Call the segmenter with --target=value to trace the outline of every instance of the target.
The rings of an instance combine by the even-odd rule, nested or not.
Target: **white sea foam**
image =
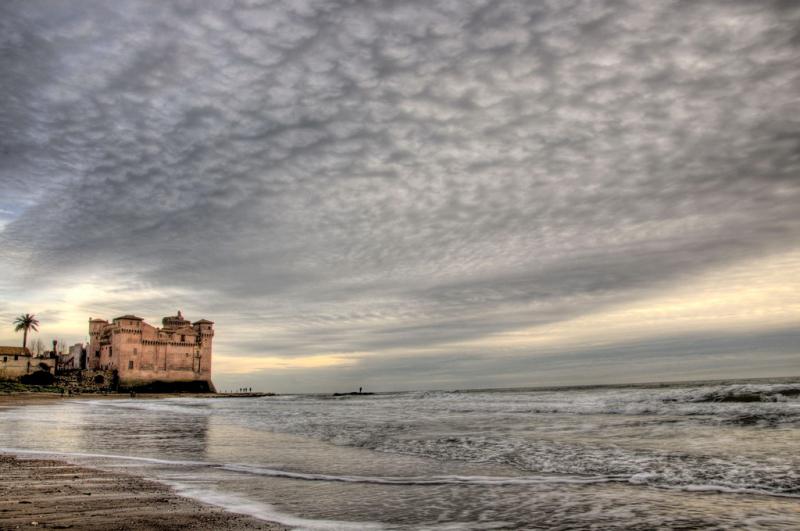
[[[241,464],[232,464],[221,467],[230,471],[299,480],[394,485],[479,485],[494,486],[517,485],[568,484],[590,484],[628,481],[628,477],[588,477],[566,476],[510,476],[502,477],[480,476],[423,476],[401,477],[378,477],[301,473]]]
[[[187,482],[167,480],[154,476],[148,478],[169,486],[178,494],[211,505],[220,507],[230,512],[251,516],[262,520],[280,523],[298,530],[321,531],[335,531],[380,530],[385,528],[382,524],[371,522],[351,522],[328,520],[305,519],[280,512],[270,505],[219,491],[207,486],[201,486]],[[174,460],[94,453],[70,452],[59,452],[13,448],[0,448],[0,453],[20,456],[24,455],[51,458],[73,459],[78,458],[82,460],[89,459],[102,460],[93,464],[104,467],[108,466],[107,460],[116,460],[173,466],[204,466],[214,468],[228,468],[227,466],[199,461]]]
[[[769,489],[737,484],[711,483],[700,483],[691,481],[691,477],[651,472],[643,472],[627,475],[622,474],[589,476],[551,475],[498,476],[410,476],[406,477],[343,475],[298,472],[243,463],[231,464],[184,460],[175,460],[112,454],[73,452],[60,452],[14,448],[0,448],[0,453],[78,460],[84,465],[88,459],[93,464],[104,467],[115,466],[115,462],[133,462],[143,464],[176,467],[197,467],[270,477],[296,480],[385,485],[430,485],[514,486],[531,485],[585,485],[609,483],[623,483],[697,492],[718,492],[756,494],[800,499],[800,492],[785,492],[778,489]]]
[[[233,494],[222,492],[206,486],[198,486],[180,482],[162,480],[160,482],[173,488],[178,494],[204,503],[222,508],[230,512],[251,516],[258,519],[279,523],[298,530],[319,531],[376,531],[385,529],[384,524],[373,522],[353,522],[333,520],[303,518],[281,512],[268,504],[254,501]]]

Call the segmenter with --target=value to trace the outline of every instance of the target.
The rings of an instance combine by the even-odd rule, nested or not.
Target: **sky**
[[[214,382],[223,390],[246,386],[280,393],[533,386],[800,375],[800,3],[789,1],[312,1],[3,1],[0,9],[0,344],[22,344],[11,323],[22,312],[38,315],[41,340],[86,341],[89,318],[135,313],[154,323],[179,309],[190,319],[215,321]]]

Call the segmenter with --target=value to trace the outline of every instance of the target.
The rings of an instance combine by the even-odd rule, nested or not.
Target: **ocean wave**
[[[761,458],[738,456],[735,460],[719,456],[709,456],[672,451],[668,452],[651,449],[625,448],[614,445],[575,443],[560,441],[522,439],[517,437],[480,436],[474,435],[419,439],[408,437],[387,440],[373,449],[379,451],[445,460],[504,465],[543,477],[609,478],[615,482],[625,481],[632,484],[666,488],[717,488],[720,492],[738,490],[763,494],[797,497],[800,493],[800,470],[790,461],[783,460],[776,462],[765,456]]]
[[[628,482],[628,477],[616,477],[608,476],[592,477],[570,476],[506,476],[502,477],[482,476],[444,476],[380,477],[339,475],[293,472],[289,471],[242,464],[232,464],[221,467],[228,471],[298,480],[390,485],[475,485],[496,486],[558,484],[590,484],[620,482]]]
[[[674,391],[669,393],[663,400],[669,402],[700,403],[704,402],[721,403],[742,403],[785,402],[800,398],[800,384],[741,384],[733,385],[695,388],[678,392]]]
[[[695,492],[715,492],[751,494],[792,498],[800,498],[800,485],[793,481],[790,485],[749,485],[734,481],[727,483],[723,481],[714,482],[701,476],[693,478],[667,473],[640,473],[625,475],[608,475],[586,476],[570,475],[500,476],[415,476],[408,477],[341,475],[297,472],[244,464],[231,464],[220,467],[227,471],[296,480],[385,485],[421,486],[428,485],[510,486],[533,485],[590,485],[608,483],[621,483]]]
[[[758,495],[789,498],[800,498],[800,478],[794,473],[775,479],[774,470],[765,470],[761,479],[731,473],[730,463],[727,467],[728,477],[715,476],[715,471],[699,462],[683,462],[675,468],[653,467],[651,471],[622,474],[573,475],[563,474],[546,474],[511,476],[438,475],[426,476],[366,476],[303,472],[243,463],[220,463],[111,454],[33,450],[13,448],[0,448],[0,453],[18,455],[34,455],[38,457],[71,460],[78,464],[103,467],[115,466],[114,461],[182,468],[201,468],[221,470],[229,472],[291,480],[396,486],[477,486],[494,487],[567,485],[626,484],[692,492],[711,492]],[[221,493],[216,493],[216,503],[200,496],[211,492],[178,482],[169,482],[173,486],[178,486],[180,493],[244,514],[301,528],[316,529],[360,529],[356,524],[297,519],[289,515],[279,515],[266,504],[256,504]],[[772,483],[764,481],[768,476],[772,477]],[[156,476],[146,476],[164,482]]]

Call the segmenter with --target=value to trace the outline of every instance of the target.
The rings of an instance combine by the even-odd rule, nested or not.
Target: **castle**
[[[162,318],[162,328],[154,327],[135,315],[125,315],[113,319],[111,323],[102,319],[89,319],[90,342],[87,351],[87,365],[90,370],[116,370],[120,387],[134,389],[157,385],[164,390],[172,389],[214,392],[211,375],[212,340],[214,335],[213,322],[204,319],[191,323],[178,311],[177,315]]]

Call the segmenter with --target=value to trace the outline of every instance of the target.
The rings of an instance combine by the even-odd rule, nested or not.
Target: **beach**
[[[71,464],[61,460],[32,458],[5,453],[0,455],[0,530],[22,529],[131,530],[139,529],[260,530],[283,530],[287,528],[278,524],[231,512],[178,495],[168,486],[127,474]],[[115,394],[65,397],[57,393],[13,393],[0,395],[0,410],[35,405],[49,405],[66,401],[128,399],[129,395]],[[144,399],[156,400],[170,395],[155,395]]]
[[[93,529],[176,528],[225,529],[270,528],[270,521],[292,529],[325,530],[621,529],[784,529],[800,527],[800,382],[797,378],[765,381],[706,382],[578,388],[514,389],[380,393],[365,396],[289,395],[220,400],[199,396],[158,398],[102,397],[17,399],[17,405],[0,408],[0,454],[3,458],[3,528],[43,523]]]
[[[44,459],[21,459],[8,455],[0,455],[0,529],[21,529],[30,528],[104,530],[165,529],[234,530],[254,529],[265,530],[281,530],[285,527],[242,515],[232,513],[176,495],[169,487],[128,475],[72,465],[63,461]]]

